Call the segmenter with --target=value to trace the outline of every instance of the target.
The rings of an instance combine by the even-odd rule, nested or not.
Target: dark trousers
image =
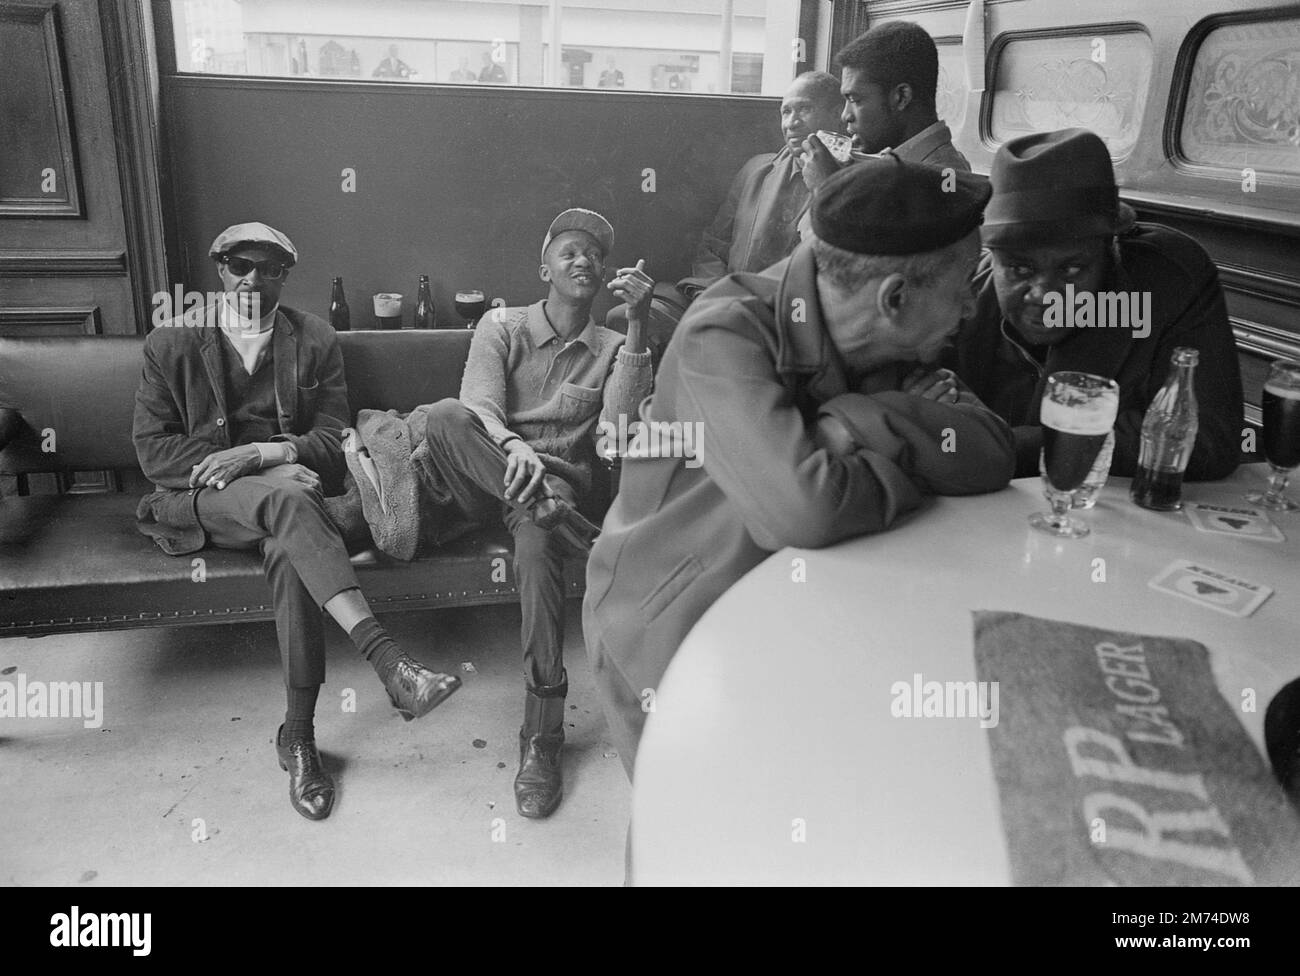
[[[261,548],[263,568],[273,591],[277,634],[287,686],[306,688],[322,684],[325,676],[324,636],[321,606],[341,591],[359,586],[341,537],[325,513],[321,494],[286,478],[255,474],[237,479],[222,490],[203,488],[197,498],[197,514],[211,544],[221,548],[240,549]]]
[[[434,466],[458,508],[475,520],[501,516],[514,538],[514,571],[521,598],[522,624],[521,639],[525,673],[531,686],[559,684],[563,674],[563,639],[565,622],[564,543],[533,523],[525,507],[504,500],[507,452],[492,439],[477,414],[458,400],[449,398],[432,405],[427,416],[427,440]],[[567,481],[549,473],[543,479],[549,493],[576,505],[576,491]]]

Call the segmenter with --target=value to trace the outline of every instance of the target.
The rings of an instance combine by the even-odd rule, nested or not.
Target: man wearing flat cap
[[[497,309],[480,321],[471,344],[459,399],[446,399],[427,408],[427,444],[437,477],[456,513],[481,521],[504,519],[514,538],[514,571],[521,598],[523,658],[526,684],[524,719],[520,732],[520,766],[514,785],[518,812],[529,819],[550,816],[563,797],[561,761],[567,676],[562,662],[565,615],[564,557],[566,548],[586,551],[597,529],[578,514],[578,506],[591,485],[599,423],[631,417],[651,389],[653,371],[643,332],[654,283],[638,264],[620,269],[607,287],[629,307],[627,336],[596,324],[591,314],[614,243],[613,229],[600,213],[573,207],[554,218],[543,240],[539,276],[548,286],[548,297],[527,307]]]
[[[1026,135],[1006,142],[996,153],[990,174],[993,190],[981,234],[989,252],[974,278],[977,297],[974,314],[962,324],[954,351],[945,360],[986,404],[1013,426],[1017,448],[1017,476],[1035,476],[1042,441],[1039,412],[1046,375],[1059,370],[1077,370],[1113,378],[1121,389],[1111,473],[1128,477],[1136,474],[1144,413],[1167,377],[1174,347],[1190,347],[1200,352],[1195,378],[1199,428],[1185,476],[1191,481],[1226,478],[1238,465],[1243,422],[1242,389],[1237,354],[1215,265],[1198,243],[1178,231],[1153,223],[1136,222],[1131,208],[1120,202],[1108,148],[1096,134],[1082,128]]]
[[[748,570],[782,547],[824,547],[857,535],[885,529],[929,495],[995,491],[1009,482],[1013,461],[1010,430],[951,377],[929,366],[958,325],[979,251],[977,229],[989,191],[983,181],[961,174],[945,193],[942,170],[889,157],[861,162],[830,177],[813,195],[811,236],[787,259],[761,272],[730,275],[708,289],[692,307],[669,345],[641,421],[701,426],[700,458],[626,456],[619,490],[589,559],[583,633],[607,719],[629,776],[646,714],[642,709],[686,634],[707,608]],[[944,450],[945,431],[954,449]]]
[[[139,527],[171,555],[188,555],[206,546],[260,550],[273,601],[289,706],[275,743],[281,768],[289,771],[291,806],[309,820],[325,819],[333,807],[335,789],[315,746],[313,712],[325,671],[322,607],[336,620],[375,669],[392,703],[408,721],[427,713],[460,686],[458,677],[436,673],[406,655],[378,624],[361,593],[341,537],[325,512],[322,492],[339,487],[345,469],[340,440],[349,414],[342,358],[333,330],[321,318],[278,304],[281,290],[299,254],[285,235],[261,222],[234,225],[218,235],[209,249],[225,292],[220,297],[154,329],[145,342],[143,374],[136,395],[133,436],[141,468],[156,488],[138,507]]]

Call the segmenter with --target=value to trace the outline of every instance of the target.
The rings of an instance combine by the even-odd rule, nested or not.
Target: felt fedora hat
[[[986,209],[981,232],[983,243],[989,247],[1035,246],[1082,238],[1120,234],[1131,228],[1136,216],[1131,208],[1120,202],[1110,154],[1103,140],[1090,130],[1075,128],[1020,136],[1001,145],[994,158],[990,173],[993,193]]]

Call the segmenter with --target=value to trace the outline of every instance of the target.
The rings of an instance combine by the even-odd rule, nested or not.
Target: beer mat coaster
[[[976,670],[980,682],[997,682],[999,712],[988,732],[1013,880],[1017,885],[1159,886],[1300,885],[1300,820],[1213,679],[1207,649],[1193,640],[1116,632],[1008,612],[980,610],[973,613]]]
[[[1284,541],[1285,537],[1279,528],[1271,522],[1265,514],[1258,509],[1212,504],[1203,501],[1184,504],[1183,512],[1198,531],[1214,534],[1232,536],[1253,541],[1278,542]]]

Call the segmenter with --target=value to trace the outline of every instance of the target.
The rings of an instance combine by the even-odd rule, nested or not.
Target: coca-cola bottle
[[[350,331],[350,310],[344,294],[342,277],[334,277],[332,281],[329,311],[329,323],[337,331]]]
[[[1193,375],[1199,356],[1197,349],[1179,347],[1174,350],[1168,377],[1148,408],[1141,429],[1141,443],[1138,470],[1130,489],[1131,499],[1140,506],[1159,511],[1181,510],[1181,487],[1184,473],[1194,446],[1198,429],[1197,403],[1194,392]]]
[[[429,279],[428,275],[420,275],[418,279],[419,283],[413,323],[413,327],[417,329],[433,329],[437,327],[435,307],[432,300]]]

